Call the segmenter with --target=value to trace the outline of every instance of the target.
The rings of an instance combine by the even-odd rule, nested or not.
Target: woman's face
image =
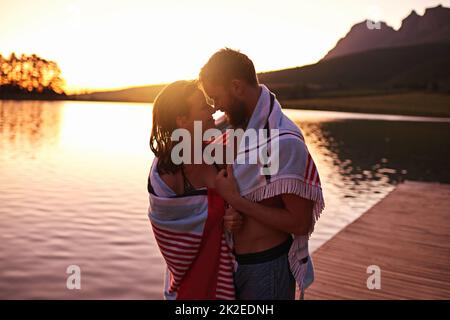
[[[202,133],[207,130],[215,127],[215,123],[212,115],[215,111],[213,107],[207,103],[205,96],[201,90],[196,90],[187,100],[190,107],[190,112],[187,121],[188,130],[192,132],[194,131],[194,121],[201,121],[202,125]]]

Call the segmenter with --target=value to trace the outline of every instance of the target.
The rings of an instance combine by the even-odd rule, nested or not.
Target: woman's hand
[[[230,206],[226,209],[224,219],[224,226],[226,230],[233,233],[239,230],[242,226],[244,221],[243,222],[243,217],[240,213]]]
[[[239,192],[237,183],[233,174],[232,166],[227,164],[226,170],[224,169],[220,170],[215,179],[215,187],[216,191],[220,194],[225,201],[231,204],[238,198],[240,198],[240,194]]]

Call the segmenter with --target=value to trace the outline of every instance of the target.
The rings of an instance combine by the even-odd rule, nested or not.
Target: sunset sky
[[[238,49],[247,54],[254,62],[258,72],[304,65],[316,62],[326,54],[349,30],[352,25],[365,19],[381,20],[398,30],[402,19],[413,9],[421,16],[426,8],[438,5],[450,6],[450,1],[402,0],[340,0],[279,0],[275,1],[257,0],[228,0],[224,1],[204,0],[129,0],[125,1],[103,0],[0,0],[0,54],[8,56],[11,52],[35,54],[59,63],[69,93],[84,89],[94,90],[118,88],[168,82],[179,79],[196,78],[199,70],[211,54],[223,47]]]

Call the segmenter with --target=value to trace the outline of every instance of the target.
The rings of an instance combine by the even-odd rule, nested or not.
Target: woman
[[[213,108],[207,103],[203,93],[194,81],[177,81],[167,86],[156,98],[153,108],[153,125],[150,140],[150,146],[155,156],[150,172],[148,183],[150,198],[149,216],[157,243],[167,264],[164,294],[166,299],[235,299],[233,279],[234,260],[226,238],[223,222],[225,211],[225,202],[214,190],[214,182],[218,172],[216,167],[204,164],[174,164],[172,157],[172,151],[177,142],[170,140],[175,129],[186,129],[190,134],[191,146],[194,146],[194,121],[201,121],[203,131],[214,127]],[[193,149],[191,153],[193,161]]]

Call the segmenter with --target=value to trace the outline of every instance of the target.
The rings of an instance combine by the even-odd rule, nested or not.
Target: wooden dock
[[[312,254],[315,268],[315,281],[305,293],[305,299],[450,299],[450,185],[434,183],[408,182],[399,185],[381,201],[323,245]],[[367,280],[374,272],[367,273],[367,268],[373,265],[380,267],[380,289],[368,289]]]

